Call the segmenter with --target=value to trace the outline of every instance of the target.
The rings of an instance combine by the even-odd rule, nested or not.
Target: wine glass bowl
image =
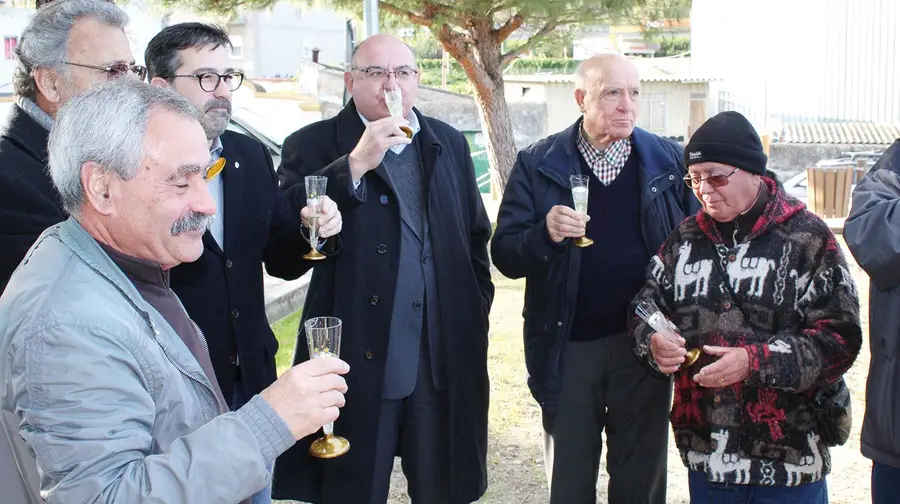
[[[384,94],[385,102],[389,112],[392,117],[400,118],[404,118],[403,109],[403,101],[401,88],[398,87],[394,89],[385,89]],[[400,128],[407,136],[407,138],[412,138],[412,129],[407,126],[400,126]]]
[[[678,329],[670,320],[668,320],[652,299],[644,299],[635,307],[635,313],[656,331],[671,341],[675,341]],[[694,364],[701,355],[701,350],[698,348],[692,348],[686,351],[684,366],[688,367]]]
[[[589,177],[584,175],[570,175],[570,183],[574,206],[574,209],[581,215],[583,220],[586,220],[589,194]],[[574,239],[573,244],[578,247],[586,247],[593,244],[593,240],[584,236]]]
[[[305,176],[305,182],[307,197],[307,207],[309,210],[308,225],[309,229],[309,241],[312,249],[302,257],[308,260],[322,260],[327,257],[318,250],[318,220],[322,213],[323,196],[325,196],[327,184],[327,177],[319,176]]]

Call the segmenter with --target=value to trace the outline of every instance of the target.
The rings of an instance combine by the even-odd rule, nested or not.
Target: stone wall
[[[774,143],[770,145],[769,168],[785,180],[803,171],[824,159],[836,158],[847,152],[878,150],[886,149],[888,145],[842,144],[782,144]]]

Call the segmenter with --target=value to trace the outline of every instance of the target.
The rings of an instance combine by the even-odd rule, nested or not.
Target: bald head
[[[402,91],[403,103],[403,117],[408,117],[417,99],[420,77],[413,52],[409,46],[401,40],[393,36],[384,34],[376,34],[366,39],[357,46],[351,59],[351,67],[344,75],[344,82],[353,98],[353,102],[358,112],[369,121],[375,121],[391,115],[384,101],[384,91],[398,89]]]
[[[635,66],[626,58],[618,54],[603,54],[594,56],[583,61],[577,67],[574,75],[575,85],[576,89],[588,90],[602,80],[604,75],[621,75],[631,77],[636,77],[639,81],[639,75]]]
[[[391,53],[406,53],[412,65],[415,66],[415,56],[411,48],[405,42],[398,38],[387,34],[377,34],[367,38],[360,43],[354,50],[351,57],[351,65],[354,67],[364,67],[369,65],[358,63],[360,61],[369,59],[373,55]]]
[[[582,129],[591,142],[598,148],[605,149],[612,143],[630,136],[635,125],[640,107],[640,76],[635,66],[627,59],[617,54],[605,54],[592,57],[580,63],[574,75],[576,103],[583,114]]]

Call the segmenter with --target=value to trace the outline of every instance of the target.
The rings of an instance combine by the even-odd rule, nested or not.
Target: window
[[[232,58],[243,58],[243,40],[242,35],[231,35],[230,39],[232,43]]]
[[[664,95],[657,94],[655,95],[645,95],[641,101],[641,110],[642,122],[647,130],[653,132],[664,132],[666,128],[666,115]]]
[[[5,59],[11,60],[16,58],[17,37],[8,37],[4,37]]]

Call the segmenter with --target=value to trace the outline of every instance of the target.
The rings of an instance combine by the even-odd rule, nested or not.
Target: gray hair
[[[13,77],[14,94],[33,100],[37,99],[37,88],[33,74],[34,70],[39,67],[54,68],[59,69],[66,59],[68,39],[76,22],[84,18],[92,18],[111,26],[120,28],[124,30],[129,20],[127,14],[114,4],[106,0],[56,0],[41,7],[34,15],[22,34],[16,50],[17,62]]]
[[[129,77],[123,77],[103,84],[70,101],[60,109],[49,138],[48,146],[50,175],[61,197],[63,206],[70,215],[78,215],[85,200],[85,192],[81,178],[82,165],[89,162],[97,163],[104,170],[113,171],[122,179],[129,180],[136,175],[146,155],[143,142],[152,112],[163,110],[200,122],[200,113],[187,99],[169,89],[150,85]]]

